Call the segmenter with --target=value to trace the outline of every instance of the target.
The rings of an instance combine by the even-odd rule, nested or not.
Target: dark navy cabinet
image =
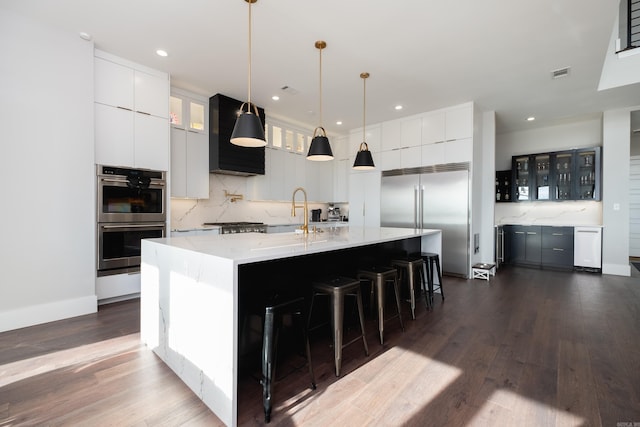
[[[601,200],[601,147],[554,152],[516,156],[512,156],[512,177],[511,200],[516,202],[523,201],[553,201],[576,200]]]
[[[505,246],[505,262],[515,265],[543,268],[572,269],[573,265],[574,246],[573,239],[573,227],[537,226],[513,225],[504,225]]]

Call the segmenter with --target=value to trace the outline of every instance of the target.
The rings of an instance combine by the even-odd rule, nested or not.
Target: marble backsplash
[[[533,202],[511,203],[495,203],[494,217],[496,225],[505,224],[519,224],[562,225],[572,226],[583,225],[602,225],[602,202],[592,201],[565,201],[561,202]]]
[[[303,220],[303,214],[301,210],[297,210],[296,217],[291,217],[291,202],[253,201],[245,200],[247,196],[246,187],[246,178],[229,175],[210,174],[210,180],[209,199],[171,199],[171,215],[170,230],[180,229],[180,230],[200,228],[204,222],[234,222],[238,221],[261,222],[271,225],[278,224],[301,224]],[[326,219],[328,204],[316,203],[308,203],[309,209],[322,209],[321,218]],[[225,197],[225,189],[227,193],[244,195],[243,200],[231,201],[230,197]],[[297,194],[296,202],[301,205],[303,198],[302,194]],[[346,215],[346,206],[337,204],[341,209],[341,214]],[[308,217],[311,221],[311,213]]]

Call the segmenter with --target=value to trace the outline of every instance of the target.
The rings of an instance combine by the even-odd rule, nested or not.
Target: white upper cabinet
[[[446,111],[445,115],[446,121],[446,139],[447,141],[471,138],[473,137],[473,110],[471,105],[466,105],[464,106],[451,109]]]
[[[158,76],[145,72],[101,58],[96,57],[95,62],[95,102],[141,113],[165,118],[169,118],[168,87],[168,77],[164,76]]]
[[[134,97],[135,111],[139,113],[165,118],[169,118],[168,82],[167,78],[163,78],[139,71],[135,71],[135,92]]]
[[[444,110],[441,110],[424,115],[422,121],[422,144],[428,144],[439,143],[447,141],[469,138],[473,137],[473,110],[471,104]]]
[[[380,123],[375,125],[367,126],[363,136],[362,128],[355,129],[350,132],[349,141],[349,156],[355,156],[358,151],[361,143],[366,142],[369,149],[372,153],[376,153],[382,150],[381,133],[381,127]]]
[[[134,110],[134,70],[104,59],[96,57],[94,70],[95,76],[95,102],[123,109]]]
[[[422,140],[421,136],[422,132],[422,121],[421,117],[414,117],[410,118],[401,120],[401,147],[414,147],[422,145]]]
[[[94,62],[95,138],[95,161],[99,164],[161,170],[165,171],[169,170],[170,149],[169,144],[170,139],[168,122],[169,112],[169,75],[131,62],[101,51],[96,50]]]
[[[95,156],[97,164],[101,164],[119,166],[134,166],[134,116],[131,111],[96,103],[95,106]]]
[[[169,131],[166,118],[162,118],[150,115],[136,114],[134,118],[134,166],[140,168],[167,171],[169,164]]]
[[[381,123],[381,151],[387,151],[401,148],[401,124],[400,120],[393,120]]]
[[[204,97],[173,88],[170,99],[171,147],[171,196],[179,198],[190,198],[205,199],[209,198],[209,140],[207,128],[208,100]]]
[[[349,154],[350,146],[350,138],[346,136],[336,137],[331,139],[331,145],[334,156],[334,159],[345,159],[349,157],[350,153]]]
[[[349,177],[349,173],[352,166],[349,161],[349,159],[342,159],[334,161],[333,190],[332,201],[337,202],[348,202]]]
[[[433,112],[435,113],[430,113],[424,116],[422,122],[422,144],[432,144],[446,141],[445,127],[446,121],[445,112]]]

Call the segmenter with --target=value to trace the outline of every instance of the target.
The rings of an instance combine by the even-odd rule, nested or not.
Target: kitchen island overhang
[[[268,234],[255,233],[152,239],[142,240],[141,291],[141,338],[226,425],[237,425],[239,274],[240,266],[278,260],[282,262],[292,259],[392,242],[418,241],[421,251],[441,253],[441,231],[428,229],[343,227],[309,235],[294,233]]]

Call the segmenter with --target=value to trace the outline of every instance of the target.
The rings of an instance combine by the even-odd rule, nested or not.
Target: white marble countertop
[[[225,259],[232,260],[237,264],[243,264],[337,250],[404,239],[414,237],[426,236],[441,233],[441,230],[425,229],[381,228],[349,227],[338,227],[321,233],[311,233],[307,235],[292,232],[271,234],[259,233],[248,233],[194,236],[184,237],[169,237],[158,239],[148,239],[149,242],[192,251]]]
[[[601,228],[604,226],[600,224],[572,223],[562,223],[528,222],[520,222],[510,221],[512,222],[496,223],[495,226],[515,225],[526,226],[537,226],[560,227],[597,227]]]

